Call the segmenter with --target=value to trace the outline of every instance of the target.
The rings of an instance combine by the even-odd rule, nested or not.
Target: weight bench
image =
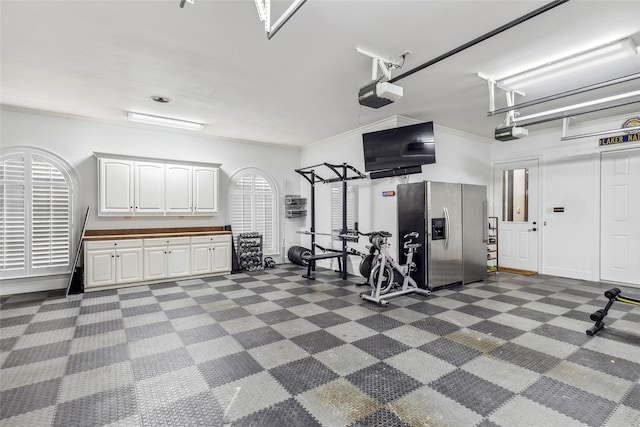
[[[342,265],[341,258],[344,254],[341,252],[325,252],[327,253],[316,254],[312,255],[307,258],[308,262],[307,269],[307,274],[302,277],[312,280],[315,280],[315,277],[311,275],[312,270],[315,270],[315,261],[324,259],[337,258],[338,260],[338,272],[342,272]]]
[[[605,326],[603,321],[613,303],[616,301],[640,306],[640,299],[621,295],[621,290],[618,288],[613,288],[603,293],[609,300],[603,309],[598,310],[590,315],[590,319],[597,323],[589,329],[585,331],[588,336],[593,336]]]

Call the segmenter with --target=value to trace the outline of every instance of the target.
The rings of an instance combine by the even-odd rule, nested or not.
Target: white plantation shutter
[[[2,193],[2,236],[0,254],[0,271],[3,277],[11,277],[66,273],[70,270],[72,226],[71,220],[72,204],[72,184],[68,172],[49,157],[35,152],[26,152],[15,155],[4,155],[0,160],[0,186]]]
[[[263,251],[265,255],[275,254],[277,250],[277,237],[276,199],[275,186],[257,170],[251,169],[242,172],[231,180],[229,192],[231,221],[232,231],[235,239],[240,233],[257,232],[263,236]]]
[[[23,275],[26,270],[26,247],[25,202],[25,155],[19,154],[4,158],[0,162],[0,272],[11,272],[16,275]]]
[[[34,155],[31,163],[32,191],[32,269],[46,267],[65,266],[69,265],[71,226],[71,198],[70,186],[62,172],[56,167],[39,156]]]
[[[343,209],[342,205],[343,197],[343,192],[342,185],[336,185],[331,188],[331,216],[332,238],[334,240],[341,240],[340,236],[342,229],[342,219]],[[347,229],[351,230],[355,229],[355,224],[358,220],[357,211],[357,198],[356,187],[349,185],[347,188]]]

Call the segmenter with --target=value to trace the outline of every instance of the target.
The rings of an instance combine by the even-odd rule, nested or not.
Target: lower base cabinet
[[[88,291],[137,284],[160,282],[171,278],[231,273],[231,234],[220,235],[181,237],[86,241],[84,246],[85,280],[85,290]]]
[[[85,245],[85,285],[87,288],[108,286],[119,284],[137,283],[143,280],[143,249],[141,240],[120,240],[116,241],[110,241],[88,242]]]
[[[162,238],[144,239],[144,280],[155,280],[191,275],[189,257],[191,249],[189,237],[181,237],[179,238]]]
[[[227,272],[231,270],[231,243],[230,236],[197,236],[191,238],[191,260],[192,258],[191,270],[193,274],[201,274]]]

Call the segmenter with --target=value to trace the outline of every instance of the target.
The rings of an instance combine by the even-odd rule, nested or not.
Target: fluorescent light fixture
[[[174,128],[195,131],[200,131],[204,128],[203,124],[187,121],[164,117],[132,112],[128,112],[128,120],[132,122],[141,123]]]
[[[519,122],[537,118],[556,114],[601,104],[611,102],[636,96],[640,96],[640,89],[635,91],[629,92],[598,99],[563,107],[519,117],[515,117],[514,121]]]
[[[499,79],[497,82],[500,87],[520,89],[535,83],[585,69],[592,66],[637,54],[637,46],[631,38],[626,38],[566,57],[519,73]]]
[[[627,132],[640,131],[640,125],[635,126],[624,128],[612,129],[608,130],[589,133],[569,136],[565,136],[561,137],[561,141],[571,140],[578,139],[586,137],[598,136],[616,133],[623,132]]]

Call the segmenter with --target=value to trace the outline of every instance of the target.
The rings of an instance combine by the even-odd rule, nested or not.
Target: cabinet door
[[[190,245],[173,245],[167,247],[167,276],[172,277],[185,276],[190,274]]]
[[[204,244],[191,244],[191,274],[205,274],[211,272],[211,263],[212,259],[211,250],[211,244],[208,243]]]
[[[125,160],[102,158],[98,160],[99,164],[99,214],[113,214],[117,213],[122,214],[133,213],[133,206],[134,196],[133,192],[134,168],[134,162]]]
[[[163,163],[139,162],[135,162],[135,198],[134,211],[137,213],[154,214],[152,213],[163,214],[165,206],[164,200],[165,196],[165,172]]]
[[[116,283],[128,283],[142,281],[143,279],[143,252],[142,248],[136,248],[132,249],[123,249],[116,251]]]
[[[226,242],[221,243],[212,243],[212,272],[216,273],[221,272],[227,272],[231,271],[231,248],[230,243]]]
[[[165,208],[167,214],[191,214],[193,205],[192,200],[192,166],[173,164],[166,164],[165,169],[166,184],[165,193]]]
[[[194,214],[218,214],[218,168],[200,167],[193,167],[193,186],[194,208]]]
[[[167,263],[166,259],[167,255],[167,247],[152,247],[150,248],[144,248],[144,280],[154,280],[163,278],[167,276]]]
[[[115,284],[115,250],[89,250],[85,252],[85,286],[88,288],[93,287],[110,285]]]

